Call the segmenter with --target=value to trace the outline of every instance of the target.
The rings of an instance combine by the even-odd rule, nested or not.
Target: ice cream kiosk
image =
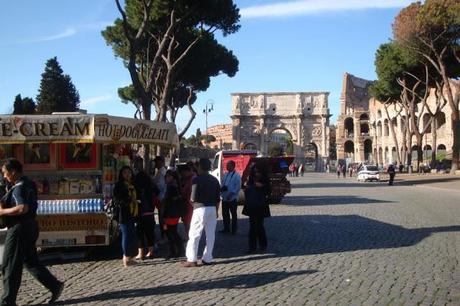
[[[0,160],[14,156],[23,163],[24,173],[36,183],[39,203],[37,213],[40,234],[36,245],[41,248],[56,247],[87,246],[109,245],[116,234],[117,226],[105,212],[104,207],[112,197],[113,187],[117,179],[118,171],[122,166],[132,164],[134,158],[140,158],[136,149],[145,145],[153,145],[172,148],[179,145],[176,127],[173,123],[149,121],[105,115],[72,113],[59,113],[50,115],[16,115],[0,116]]]

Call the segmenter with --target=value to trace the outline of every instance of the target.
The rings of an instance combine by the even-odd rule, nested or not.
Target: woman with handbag
[[[119,223],[121,234],[123,257],[123,265],[126,267],[135,263],[133,257],[135,256],[137,243],[135,225],[137,219],[139,214],[139,205],[137,201],[137,192],[132,182],[133,172],[129,166],[123,166],[120,170],[118,180],[114,187],[113,195],[115,203],[119,208]]]
[[[176,172],[172,170],[167,170],[165,175],[166,189],[165,196],[163,200],[164,206],[163,216],[164,220],[164,227],[169,243],[169,253],[166,259],[175,258],[179,257],[183,254],[184,250],[182,239],[179,235],[177,230],[179,219],[185,215],[186,211],[186,204],[180,193],[178,176]]]
[[[242,213],[249,217],[249,248],[247,252],[249,254],[255,253],[257,249],[257,243],[262,252],[266,251],[267,243],[266,233],[264,227],[264,218],[270,217],[269,201],[269,197],[271,193],[270,183],[266,170],[265,172],[266,167],[261,164],[255,164],[251,169],[248,178],[245,190],[245,202]]]

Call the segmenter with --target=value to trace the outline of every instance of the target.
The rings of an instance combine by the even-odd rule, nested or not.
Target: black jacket
[[[176,218],[183,217],[186,212],[186,202],[181,195],[180,191],[177,184],[173,183],[167,185],[165,196],[163,200],[164,210],[164,218]]]

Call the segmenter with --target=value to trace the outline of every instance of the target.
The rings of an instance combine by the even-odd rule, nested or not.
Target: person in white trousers
[[[198,260],[198,247],[203,230],[205,231],[206,237],[206,244],[201,261],[203,265],[208,265],[212,263],[213,259],[212,254],[214,245],[218,211],[220,200],[220,186],[219,182],[216,178],[209,174],[211,164],[208,159],[200,159],[199,175],[193,179],[191,197],[191,201],[194,208],[189,233],[189,239],[186,248],[186,256],[187,260],[181,264],[185,267],[196,267]]]

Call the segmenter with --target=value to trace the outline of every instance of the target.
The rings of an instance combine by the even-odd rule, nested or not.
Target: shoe
[[[203,260],[201,261],[201,265],[206,266],[212,265],[212,262],[207,262]]]
[[[64,288],[64,282],[59,282],[59,284],[56,290],[52,292],[52,295],[48,303],[49,304],[53,304],[58,300],[62,293]]]
[[[154,258],[154,254],[152,253],[148,253],[145,257],[145,259],[153,259]]]
[[[187,267],[185,268],[193,267],[197,267],[197,263],[195,262],[184,261],[183,263],[182,261],[182,267]]]

